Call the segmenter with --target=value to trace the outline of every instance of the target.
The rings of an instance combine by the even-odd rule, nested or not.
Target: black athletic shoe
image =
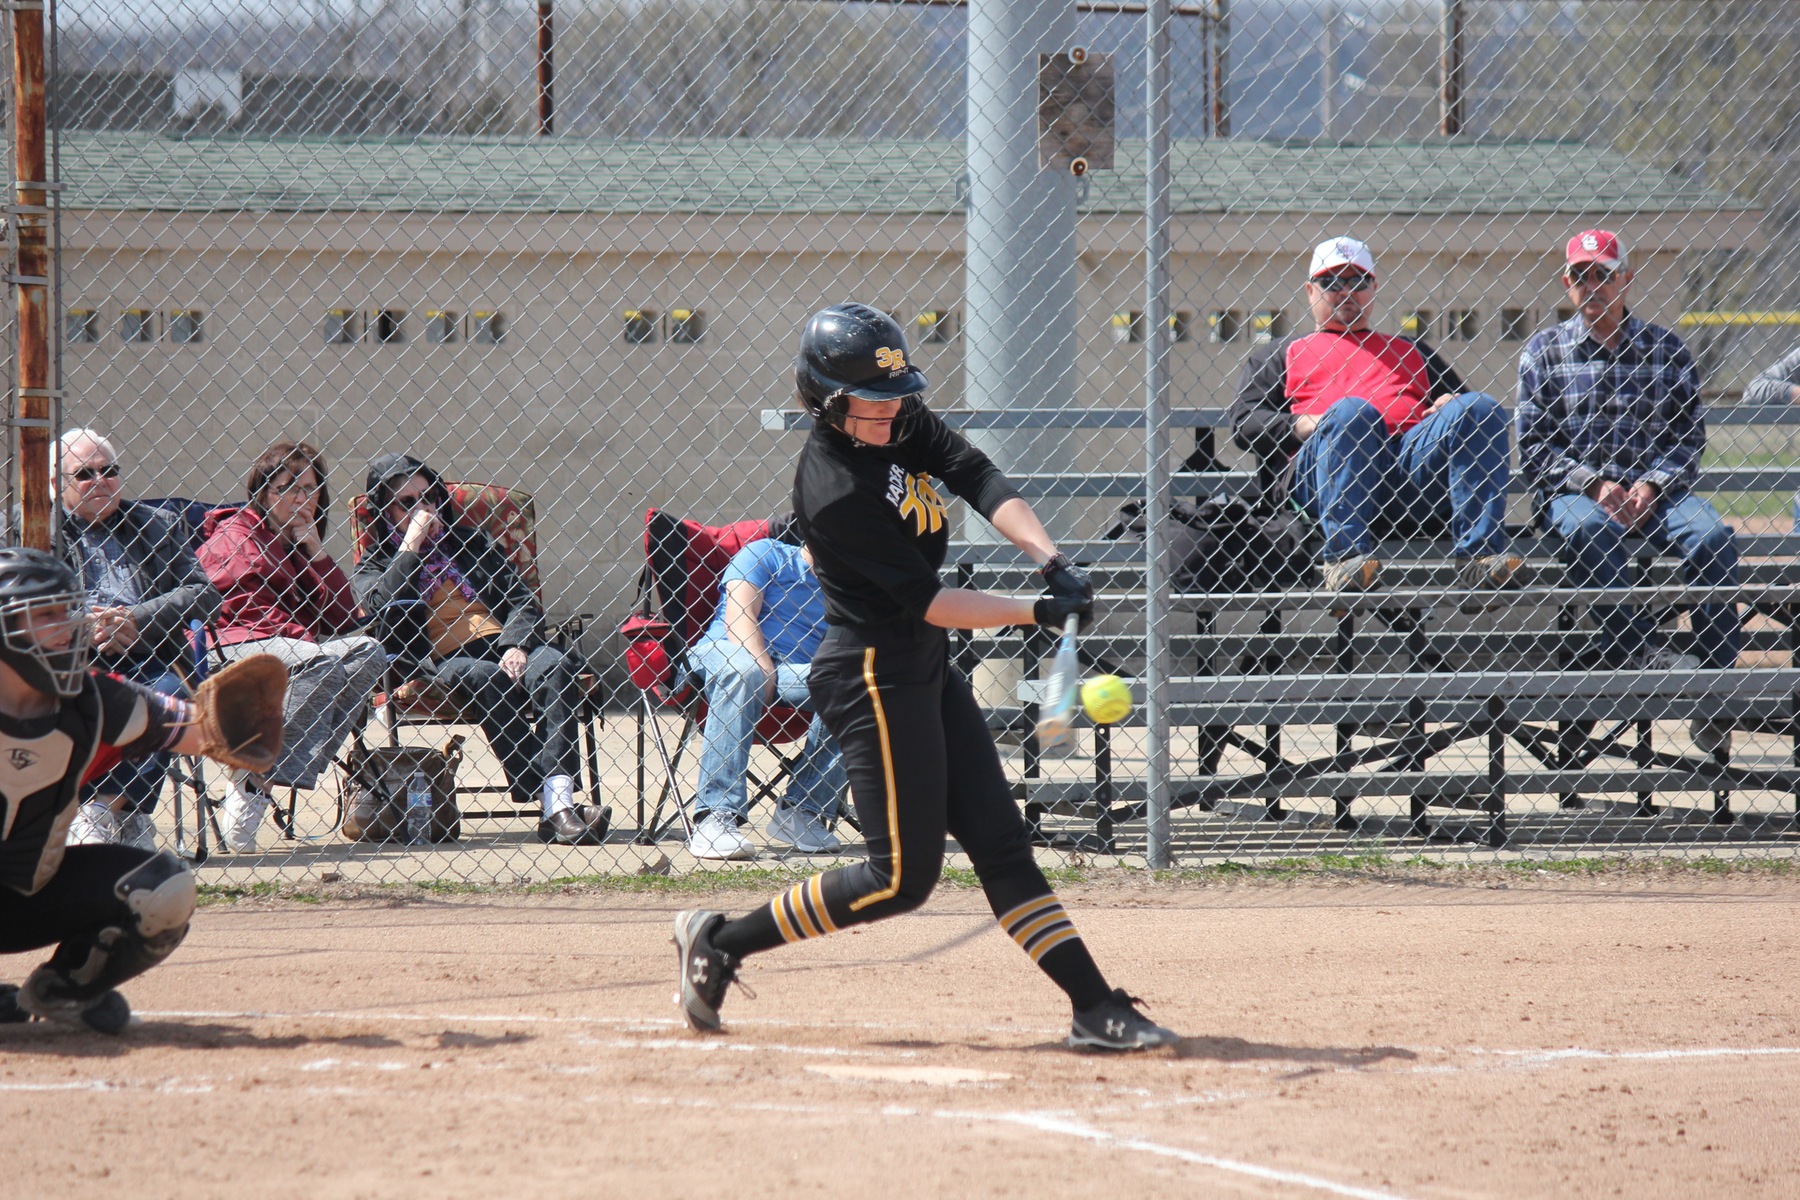
[[[679,989],[676,999],[690,1028],[698,1032],[717,1032],[723,1027],[719,1011],[728,987],[736,978],[737,962],[712,946],[711,937],[725,922],[724,914],[703,910],[680,912],[675,919],[675,943],[678,949]]]
[[[16,998],[19,1006],[32,1016],[110,1035],[120,1034],[132,1020],[129,1003],[114,989],[85,1000],[69,997],[66,993],[67,986],[55,970],[46,965],[36,969],[19,990]]]
[[[0,984],[0,1024],[21,1023],[30,1021],[30,1014],[21,1007],[18,1001],[19,987],[11,984]]]
[[[1137,1010],[1140,1000],[1127,994],[1123,989],[1115,989],[1109,997],[1091,1009],[1075,1012],[1068,1040],[1069,1047],[1111,1051],[1126,1051],[1148,1049],[1174,1045],[1179,1039],[1174,1032],[1156,1024]]]

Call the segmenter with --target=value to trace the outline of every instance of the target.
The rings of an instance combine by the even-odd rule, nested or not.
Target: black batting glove
[[[1063,553],[1054,555],[1038,569],[1043,578],[1044,588],[1051,596],[1059,598],[1077,598],[1088,604],[1090,613],[1094,597],[1094,587],[1087,572],[1074,564]]]
[[[1078,629],[1085,629],[1092,621],[1093,605],[1091,600],[1084,602],[1070,598],[1051,596],[1034,601],[1033,616],[1036,624],[1060,633],[1068,616],[1075,615],[1078,619]]]
[[[1084,629],[1092,622],[1094,605],[1094,587],[1087,572],[1076,566],[1064,555],[1056,554],[1039,569],[1049,595],[1036,601],[1034,605],[1034,617],[1037,623],[1060,631],[1067,617],[1073,614],[1079,618],[1079,627]]]

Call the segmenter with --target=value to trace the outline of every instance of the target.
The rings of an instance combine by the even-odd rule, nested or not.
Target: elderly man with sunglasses
[[[1324,539],[1324,583],[1328,592],[1359,591],[1375,586],[1381,566],[1375,551],[1377,534],[1450,531],[1459,588],[1503,587],[1512,580],[1521,560],[1509,553],[1504,523],[1509,447],[1506,414],[1493,396],[1467,390],[1454,370],[1421,340],[1373,332],[1369,324],[1376,291],[1375,260],[1366,244],[1340,236],[1321,243],[1312,254],[1306,292],[1316,331],[1280,339],[1254,353],[1246,364],[1231,415],[1235,442],[1261,460],[1265,496],[1280,504],[1289,499],[1320,526]]]
[[[120,459],[113,445],[99,433],[86,428],[66,431],[53,451],[62,510],[63,554],[87,594],[95,666],[168,695],[185,695],[182,679],[173,670],[183,659],[190,620],[212,621],[222,601],[198,563],[185,526],[173,513],[154,505],[124,499]],[[162,752],[116,766],[83,788],[81,808],[70,833],[70,844],[124,843],[148,850],[155,849],[154,811],[169,758]]]
[[[1616,233],[1595,228],[1569,240],[1562,280],[1577,311],[1573,317],[1532,336],[1521,355],[1516,413],[1522,469],[1534,488],[1539,518],[1560,535],[1571,584],[1582,587],[1624,587],[1630,582],[1626,535],[1640,534],[1659,550],[1674,550],[1683,560],[1687,581],[1695,586],[1733,586],[1738,578],[1735,534],[1709,502],[1692,493],[1706,439],[1696,363],[1676,333],[1631,315],[1626,300],[1633,276]],[[1735,604],[1698,605],[1694,619],[1695,655],[1677,654],[1658,644],[1653,621],[1634,605],[1594,607],[1605,665],[1641,669],[1686,669],[1734,665],[1741,637]],[[1692,733],[1699,747],[1711,752],[1729,741],[1729,726],[1696,719]]]

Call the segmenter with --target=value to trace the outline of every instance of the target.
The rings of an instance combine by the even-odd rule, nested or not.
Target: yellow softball
[[[1080,698],[1085,711],[1097,725],[1117,723],[1129,714],[1133,705],[1133,697],[1129,686],[1117,675],[1104,675],[1082,682],[1080,690]]]

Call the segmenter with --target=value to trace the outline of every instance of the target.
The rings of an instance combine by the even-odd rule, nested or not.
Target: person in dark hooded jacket
[[[518,573],[499,544],[485,532],[448,519],[449,496],[438,474],[420,460],[402,453],[385,453],[371,463],[366,480],[372,542],[352,578],[358,603],[376,620],[390,649],[419,666],[423,676],[445,688],[481,725],[502,765],[516,800],[541,802],[540,839],[566,844],[598,843],[606,832],[610,813],[597,805],[575,803],[573,793],[578,758],[579,660],[544,639],[544,614],[530,585]]]

